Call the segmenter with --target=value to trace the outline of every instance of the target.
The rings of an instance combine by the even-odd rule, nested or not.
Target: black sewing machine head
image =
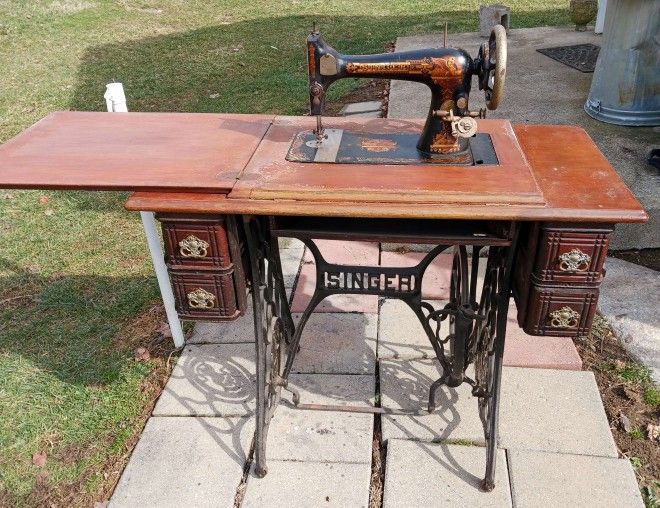
[[[333,82],[339,79],[360,77],[405,80],[423,83],[430,87],[432,96],[426,123],[416,144],[419,158],[436,163],[465,164],[470,158],[470,138],[474,139],[477,128],[476,117],[485,117],[485,109],[473,112],[469,108],[469,97],[473,75],[478,77],[478,88],[485,91],[487,109],[496,109],[502,97],[506,70],[506,33],[502,25],[497,25],[492,31],[489,41],[482,45],[476,58],[472,58],[466,51],[456,48],[436,48],[368,55],[350,55],[340,54],[324,41],[316,27],[307,38],[307,50],[310,103],[310,114],[317,116],[316,143],[318,151],[323,152],[322,146],[332,134],[329,129],[324,130],[321,121],[328,89]],[[307,147],[312,147],[312,142],[306,140]]]

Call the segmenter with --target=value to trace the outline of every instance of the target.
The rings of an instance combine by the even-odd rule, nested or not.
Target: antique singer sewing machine
[[[487,110],[470,111],[469,98],[473,75],[477,77],[479,89],[484,90],[487,108],[494,111],[502,99],[506,70],[506,31],[498,24],[493,30],[488,42],[482,44],[478,55],[474,60],[465,50],[445,47],[438,49],[428,49],[358,56],[340,54],[325,42],[316,27],[307,39],[307,47],[310,105],[310,113],[318,118],[314,133],[303,133],[297,137],[288,159],[299,161],[349,162],[403,164],[422,161],[438,164],[471,164],[496,163],[497,159],[488,134],[476,135],[478,128],[475,118],[485,118]],[[381,136],[361,133],[359,145],[349,131],[343,139],[344,132],[339,129],[324,129],[322,119],[327,92],[331,84],[339,79],[359,77],[415,81],[428,85],[431,91],[431,101],[425,124],[418,139],[411,133],[397,133],[384,141]],[[386,157],[370,157],[375,153],[388,152]],[[314,149],[301,152],[302,145]]]
[[[436,394],[442,386],[456,387],[466,382],[477,399],[486,448],[486,467],[482,489],[494,488],[502,359],[510,297],[515,297],[518,323],[530,335],[579,336],[589,331],[596,307],[608,242],[616,222],[645,222],[644,210],[582,129],[563,125],[512,125],[506,120],[491,120],[469,107],[471,83],[475,76],[491,110],[501,102],[506,71],[506,36],[503,28],[497,26],[475,59],[461,49],[444,48],[361,56],[343,55],[330,48],[314,29],[307,42],[311,118],[273,115],[55,112],[0,147],[0,188],[132,190],[126,209],[156,212],[162,226],[169,280],[179,319],[213,321],[245,320],[248,290],[252,298],[256,352],[255,473],[266,475],[266,442],[270,422],[286,389],[293,393],[291,405],[307,409],[384,413],[431,414],[436,408]],[[427,407],[405,411],[378,406],[351,407],[309,404],[288,383],[307,321],[321,300],[336,294],[373,295],[403,300],[417,316],[439,362],[439,378],[431,385]],[[355,77],[402,79],[424,83],[431,88],[431,102],[426,121],[408,120],[333,118],[325,128],[321,118],[328,88],[337,79]],[[316,239],[430,244],[432,250],[414,267],[343,265],[326,261]],[[292,237],[303,241],[315,259],[316,288],[300,319],[294,322],[284,286],[277,238]],[[451,282],[446,305],[425,299],[422,289],[425,271],[437,256],[446,250],[452,253]]]

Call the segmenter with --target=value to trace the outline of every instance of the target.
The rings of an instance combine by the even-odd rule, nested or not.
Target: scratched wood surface
[[[286,156],[296,134],[302,130],[311,130],[315,124],[314,118],[288,117],[277,117],[230,194],[230,198],[256,199],[309,200],[332,202],[409,202],[446,203],[544,204],[543,196],[535,181],[531,168],[523,156],[510,123],[505,120],[479,120],[479,132],[490,134],[500,165],[456,166],[425,164],[394,165],[385,163],[376,164],[304,163],[287,161]],[[362,119],[330,118],[325,121],[326,128],[339,128],[359,133],[367,132],[373,140],[373,133],[408,132],[420,133],[424,121],[407,121],[387,119]],[[380,158],[387,160],[387,152],[378,152]]]
[[[645,222],[647,216],[640,204],[583,129],[571,126],[545,125],[514,125],[513,128],[524,155],[530,166],[546,203],[541,206],[527,204],[429,203],[418,198],[403,202],[367,202],[354,198],[331,202],[311,199],[307,196],[289,200],[236,198],[231,196],[176,193],[134,193],[125,205],[130,210],[149,210],[175,212],[352,217],[507,220],[588,222]],[[510,182],[509,175],[502,178]]]
[[[205,192],[225,192],[232,188],[237,178],[270,125],[273,116],[171,113],[137,113],[57,112],[48,116],[0,147],[0,188],[33,188],[111,190],[166,189]]]
[[[50,115],[0,147],[0,188],[38,188],[148,191],[135,193],[126,204],[128,209],[173,212],[408,218],[638,222],[648,219],[644,210],[583,129],[571,126],[545,125],[513,125],[501,120],[480,121],[482,131],[491,132],[501,166],[456,167],[323,164],[289,162],[284,159],[295,131],[312,127],[313,118],[264,115],[164,113],[104,113],[60,112]],[[376,131],[419,130],[422,121],[374,119],[328,119],[328,126]]]

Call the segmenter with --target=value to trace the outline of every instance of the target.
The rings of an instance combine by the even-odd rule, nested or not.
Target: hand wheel
[[[479,71],[479,89],[485,91],[486,104],[488,109],[495,110],[498,106],[502,98],[503,94],[506,72],[507,48],[506,31],[502,25],[496,25],[492,29],[488,43],[482,44],[479,53],[481,64]]]

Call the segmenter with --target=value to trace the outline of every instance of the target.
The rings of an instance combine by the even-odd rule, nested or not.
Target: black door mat
[[[600,50],[600,46],[588,43],[575,45],[545,48],[535,50],[559,62],[583,72],[594,72],[596,61]]]

